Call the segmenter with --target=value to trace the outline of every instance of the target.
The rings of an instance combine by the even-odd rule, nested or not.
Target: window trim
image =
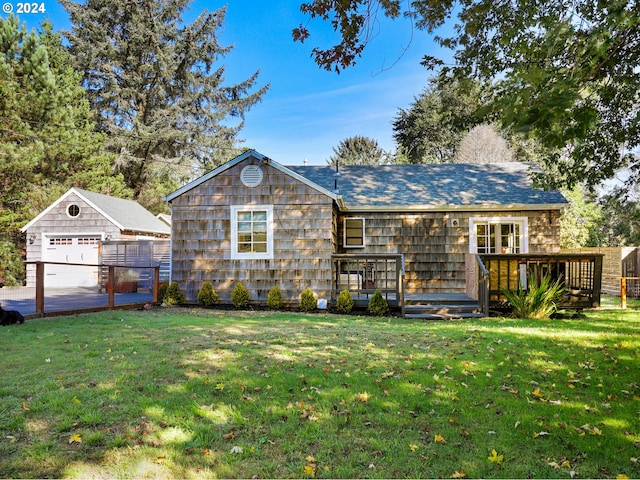
[[[477,254],[477,224],[492,224],[496,225],[505,224],[518,224],[520,227],[520,253],[525,254],[529,252],[528,218],[528,217],[506,217],[471,217],[469,220],[469,253],[473,254]]]
[[[273,250],[273,205],[233,205],[230,207],[231,233],[231,259],[235,260],[246,259],[253,259],[257,260],[268,259],[273,259],[274,255]],[[267,214],[267,252],[253,252],[247,253],[238,251],[238,213],[245,212],[264,212]]]
[[[365,248],[366,244],[365,225],[365,217],[343,217],[343,248]],[[348,245],[347,242],[347,224],[346,226],[348,220],[360,220],[362,223],[362,243],[358,245]]]

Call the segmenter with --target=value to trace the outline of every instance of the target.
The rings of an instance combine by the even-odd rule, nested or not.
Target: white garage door
[[[45,237],[43,257],[45,261],[79,264],[97,264],[99,260],[99,245],[101,240],[100,236],[83,236],[71,235],[57,236]],[[45,287],[90,287],[99,285],[98,267],[84,267],[61,265],[45,265]]]

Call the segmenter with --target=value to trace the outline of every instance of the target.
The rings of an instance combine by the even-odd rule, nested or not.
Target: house
[[[264,303],[271,288],[278,284],[285,299],[296,304],[302,290],[309,286],[320,299],[331,300],[345,283],[378,290],[402,273],[404,291],[408,294],[448,292],[466,293],[470,267],[469,253],[552,253],[560,251],[560,214],[567,201],[559,192],[534,189],[528,175],[532,165],[519,163],[477,165],[455,164],[419,165],[343,166],[337,170],[329,166],[284,166],[252,149],[165,197],[172,209],[172,281],[177,282],[190,300],[194,302],[204,281],[211,281],[223,302],[229,302],[232,288],[241,281],[256,301]],[[363,270],[349,263],[353,258],[365,260]]]
[[[61,263],[94,265],[99,263],[102,243],[149,240],[168,240],[170,233],[170,227],[136,202],[76,188],[71,188],[21,229],[26,237],[26,254],[27,262],[39,261],[57,262],[46,267],[45,286],[65,287],[78,286],[86,287],[99,285],[98,268],[72,268]],[[27,263],[27,286],[35,286],[35,265]]]

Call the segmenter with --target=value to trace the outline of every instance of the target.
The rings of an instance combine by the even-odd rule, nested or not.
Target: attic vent
[[[256,165],[249,165],[244,167],[241,173],[240,177],[243,184],[248,187],[254,187],[258,186],[262,182],[263,176],[263,172],[260,166]]]

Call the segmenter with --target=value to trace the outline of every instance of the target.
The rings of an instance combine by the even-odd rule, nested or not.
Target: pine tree
[[[383,164],[390,159],[390,155],[381,148],[376,140],[365,136],[358,135],[341,140],[338,147],[333,147],[334,155],[330,156],[327,163],[335,166],[337,162],[340,165],[378,165]]]
[[[84,72],[83,84],[87,90],[99,129],[108,134],[107,141],[109,149],[117,154],[117,168],[123,174],[136,199],[148,206],[159,197],[158,192],[168,193],[183,181],[210,169],[231,156],[238,132],[243,126],[244,112],[261,99],[268,87],[256,88],[258,72],[239,84],[228,86],[224,84],[225,67],[219,62],[232,48],[220,45],[216,33],[223,23],[226,12],[224,8],[212,12],[204,11],[190,24],[183,24],[182,15],[190,0],[145,0],[130,2],[115,0],[61,0],[72,21],[72,30],[65,33],[76,68]]]
[[[0,19],[0,159],[0,230],[3,240],[12,246],[14,254],[3,257],[0,270],[8,268],[7,263],[19,263],[22,240],[19,229],[70,187],[75,186],[113,194],[126,194],[122,178],[114,175],[112,167],[113,158],[99,153],[103,136],[95,133],[89,105],[83,88],[79,85],[80,75],[72,69],[67,53],[62,46],[60,37],[52,32],[50,25],[44,24],[40,33],[28,31],[15,16]],[[19,284],[21,268],[14,267],[12,277]]]

